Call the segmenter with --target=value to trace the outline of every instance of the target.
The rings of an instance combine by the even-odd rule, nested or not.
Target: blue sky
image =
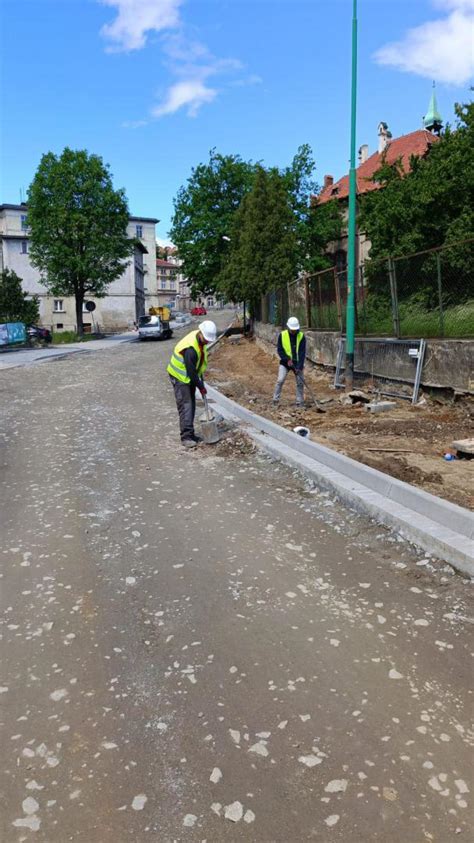
[[[338,177],[348,170],[349,139],[351,0],[21,0],[2,0],[2,107],[3,126],[1,202],[19,202],[21,187],[26,190],[44,151],[60,152],[65,145],[98,153],[110,165],[116,187],[125,187],[132,214],[159,217],[158,236],[166,241],[174,195],[196,164],[207,159],[210,147],[270,165],[286,166],[300,144],[308,142],[314,150],[319,182],[326,172]],[[454,101],[467,100],[473,69],[472,47],[474,0],[359,0],[359,74],[358,145],[368,142],[370,153],[376,149],[377,122],[385,120],[395,137],[419,128],[431,94],[431,79],[436,78],[438,103],[444,119],[452,119]]]

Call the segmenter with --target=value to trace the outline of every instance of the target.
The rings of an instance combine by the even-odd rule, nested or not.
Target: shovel
[[[305,380],[302,372],[300,369],[299,375],[303,384],[314,404],[318,412],[325,413],[326,411],[317,399]],[[296,379],[298,377],[298,373],[294,370]]]
[[[205,394],[203,397],[206,415],[206,421],[201,422],[201,428],[204,442],[207,444],[212,444],[217,443],[220,439],[220,437],[216,420],[211,418],[207,397]]]

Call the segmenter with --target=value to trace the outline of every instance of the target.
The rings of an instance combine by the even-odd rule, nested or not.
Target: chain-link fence
[[[474,238],[454,244],[406,256],[367,262],[357,268],[355,290],[356,332],[362,336],[423,337],[442,337],[463,338],[474,337]],[[276,325],[283,325],[288,314],[297,316],[304,327],[315,330],[346,332],[347,272],[331,268],[298,279],[280,290],[269,293],[262,298],[261,320]]]

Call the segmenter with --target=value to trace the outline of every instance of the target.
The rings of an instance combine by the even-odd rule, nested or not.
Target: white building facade
[[[95,330],[118,331],[132,328],[140,316],[146,313],[149,307],[158,305],[156,266],[156,238],[155,229],[158,219],[132,216],[127,227],[127,235],[137,241],[134,252],[120,277],[109,285],[107,295],[103,298],[88,297],[86,301],[93,301],[97,308],[91,313],[84,309],[84,325],[86,332]],[[40,273],[31,263],[29,257],[29,232],[27,224],[27,205],[2,204],[0,208],[0,271],[5,268],[15,271],[22,280],[23,290],[32,296],[37,294],[40,304],[40,323],[56,331],[76,329],[75,302],[73,297],[57,297],[50,295],[41,281]]]

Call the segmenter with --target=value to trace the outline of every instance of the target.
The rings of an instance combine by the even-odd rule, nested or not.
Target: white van
[[[158,315],[144,315],[139,318],[138,331],[139,339],[142,341],[150,339],[168,339],[173,336],[173,332],[170,326],[170,323],[162,320]]]

